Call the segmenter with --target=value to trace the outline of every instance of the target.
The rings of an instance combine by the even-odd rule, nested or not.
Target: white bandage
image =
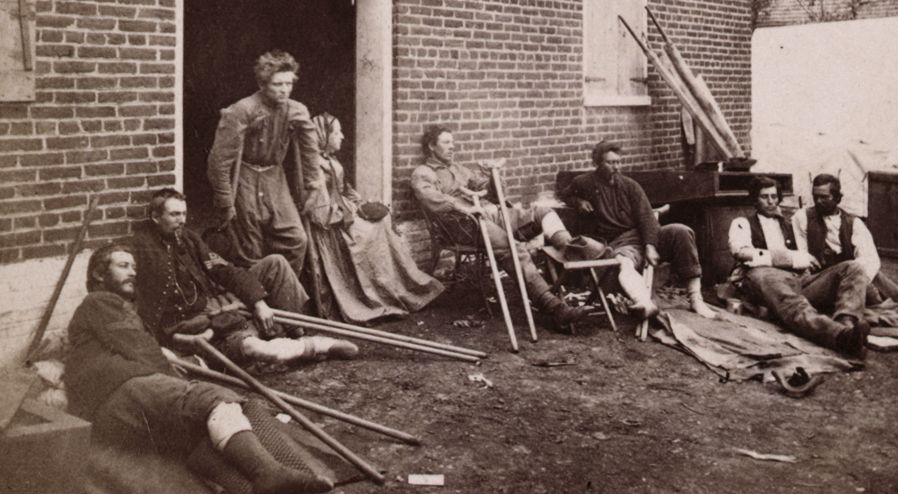
[[[248,419],[243,413],[240,403],[219,403],[210,413],[206,423],[210,439],[215,449],[220,451],[224,449],[232,436],[240,432],[253,430]]]
[[[557,213],[553,212],[550,212],[543,217],[541,221],[541,225],[543,233],[546,239],[551,239],[554,234],[560,231],[565,231],[566,228]]]

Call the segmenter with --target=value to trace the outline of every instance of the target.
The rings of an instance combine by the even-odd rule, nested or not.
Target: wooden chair
[[[484,279],[488,276],[486,254],[477,224],[473,219],[460,214],[440,215],[429,212],[425,207],[420,206],[421,211],[430,236],[431,256],[427,272],[432,276],[445,250],[452,251],[454,258],[454,264],[448,282],[453,285],[463,281],[472,281],[478,285],[486,312],[492,317],[492,311],[488,298],[487,290]],[[468,279],[460,273],[461,267],[466,264],[474,263],[473,281]]]
[[[571,261],[566,259],[561,251],[552,246],[547,245],[541,249],[545,257],[553,292],[562,297],[565,290],[563,283],[567,274],[583,270],[587,270],[590,276],[590,281],[592,285],[592,291],[585,303],[594,305],[596,301],[600,302],[601,310],[598,310],[598,314],[604,314],[607,318],[613,331],[617,331],[616,323],[609,307],[606,295],[601,285],[599,271],[619,266],[620,262],[615,259],[604,259]]]

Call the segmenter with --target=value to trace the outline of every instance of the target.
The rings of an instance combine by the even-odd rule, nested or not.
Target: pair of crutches
[[[492,179],[497,192],[497,197],[512,257],[515,274],[532,340],[534,343],[538,340],[521,265],[518,254],[502,187],[499,168],[504,164],[504,159],[494,166],[490,166]],[[478,224],[488,258],[500,305],[513,352],[518,352],[518,344],[508,305],[502,285],[498,267],[487,229],[482,217],[478,214],[475,218]],[[475,207],[481,209],[480,198],[485,195],[486,191],[475,192],[463,187],[463,192],[469,195]]]

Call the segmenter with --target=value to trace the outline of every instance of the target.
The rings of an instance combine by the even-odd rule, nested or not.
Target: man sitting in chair
[[[772,310],[791,332],[820,345],[838,350],[850,356],[863,358],[869,327],[863,318],[866,288],[869,279],[862,264],[854,260],[846,260],[823,268],[815,257],[797,248],[792,226],[783,216],[779,206],[782,198],[777,182],[769,177],[756,177],[749,186],[750,197],[755,203],[756,213],[748,218],[742,217],[733,220],[729,230],[729,248],[739,265],[733,277],[743,293]],[[833,310],[833,318],[817,310]]]
[[[422,148],[426,158],[425,163],[414,170],[411,177],[412,191],[425,209],[432,213],[448,227],[457,227],[473,221],[478,214],[485,223],[490,241],[500,265],[509,273],[514,273],[513,260],[506,232],[502,225],[501,214],[497,205],[484,201],[482,208],[475,207],[469,193],[486,190],[490,183],[490,174],[482,169],[476,170],[456,164],[453,160],[455,146],[451,129],[441,126],[431,126],[425,132],[422,139]],[[516,244],[528,295],[540,309],[550,314],[556,327],[561,328],[584,318],[589,310],[585,307],[573,308],[552,293],[548,284],[538,271],[526,249]],[[537,207],[524,209],[516,207],[509,209],[511,229],[529,240],[542,232],[549,243],[559,249],[567,247],[572,238],[558,216],[551,208]],[[457,235],[458,238],[472,238],[467,235]],[[462,216],[462,221],[457,221],[458,216]]]
[[[185,227],[187,211],[185,196],[174,189],[164,188],[154,194],[148,206],[149,219],[136,227],[132,243],[140,269],[136,279],[141,296],[137,300],[139,313],[144,322],[162,344],[167,344],[175,333],[191,334],[204,331],[211,326],[216,332],[214,341],[229,358],[237,361],[258,360],[272,362],[288,362],[305,359],[336,358],[351,358],[359,351],[353,343],[322,336],[303,337],[294,339],[280,337],[282,330],[274,321],[274,313],[268,302],[277,309],[301,313],[309,298],[287,260],[279,254],[266,256],[247,269],[234,266],[213,252],[198,235]],[[250,321],[234,311],[241,304],[254,314]]]
[[[635,304],[631,307],[642,319],[656,316],[659,310],[652,299],[650,290],[637,270],[645,263],[655,266],[662,260],[669,260],[681,280],[685,280],[692,310],[703,317],[712,318],[716,315],[704,302],[701,292],[701,269],[693,230],[682,224],[660,225],[653,212],[646,194],[638,183],[620,173],[621,147],[615,143],[602,140],[592,150],[592,160],[597,170],[576,177],[561,194],[562,201],[591,218],[589,231],[585,233],[608,242],[620,264],[618,280],[625,293]]]

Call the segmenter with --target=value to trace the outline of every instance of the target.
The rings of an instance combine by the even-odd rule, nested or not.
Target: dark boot
[[[850,357],[862,360],[866,358],[866,351],[867,337],[870,331],[869,325],[865,320],[861,319],[854,322],[853,326],[848,326],[836,336],[835,343],[836,350],[841,352]]]
[[[567,328],[572,324],[584,319],[588,314],[589,309],[585,306],[577,307],[572,307],[568,305],[561,299],[557,297],[549,291],[545,291],[538,296],[536,301],[539,308],[549,314],[552,319],[553,328],[560,330]]]
[[[232,436],[221,454],[242,473],[251,482],[254,494],[273,494],[318,493],[326,492],[332,489],[332,485],[328,482],[317,477],[311,477],[297,470],[286,467],[277,461],[262,444],[253,431],[243,431]]]

